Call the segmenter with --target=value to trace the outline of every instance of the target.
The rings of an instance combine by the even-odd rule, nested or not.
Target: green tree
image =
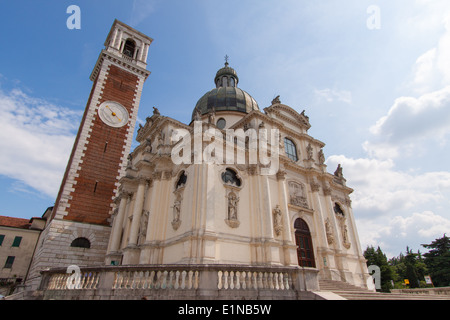
[[[422,246],[428,249],[432,249],[428,253],[422,254],[425,258],[424,261],[429,271],[434,285],[438,287],[445,286],[450,286],[450,238],[445,235],[441,238],[438,238],[430,244],[423,244]]]
[[[409,286],[411,288],[415,288],[421,286],[424,279],[424,275],[427,275],[428,271],[427,266],[424,261],[420,252],[414,253],[408,246],[406,249],[406,254],[400,253],[398,257],[395,257],[389,260],[389,265],[394,269],[395,273],[394,280],[396,284],[395,288],[402,288],[404,279],[408,279],[410,283]]]
[[[366,248],[364,255],[365,259],[366,257],[367,262],[367,266],[375,265],[380,268],[380,272],[381,292],[389,292],[392,287],[391,282],[395,277],[395,273],[393,269],[389,264],[386,255],[382,251],[380,247],[375,250],[373,246]]]
[[[418,271],[416,266],[417,254],[413,253],[408,247],[407,249],[407,253],[405,257],[405,264],[406,268],[405,275],[406,279],[408,279],[410,288],[418,288],[419,286],[419,280]]]

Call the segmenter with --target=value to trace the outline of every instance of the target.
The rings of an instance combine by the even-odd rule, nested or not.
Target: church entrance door
[[[307,224],[304,220],[299,218],[295,221],[294,225],[295,231],[295,236],[297,248],[298,262],[300,266],[305,267],[315,267],[314,253],[313,251],[312,240],[309,228]]]

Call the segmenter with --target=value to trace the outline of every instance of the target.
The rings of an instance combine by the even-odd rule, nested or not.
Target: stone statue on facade
[[[277,236],[279,236],[281,233],[283,229],[282,222],[282,212],[279,205],[277,205],[276,208],[273,209],[273,217],[274,229]]]
[[[238,205],[239,199],[234,192],[230,192],[227,198],[228,203],[227,214],[227,219],[225,220],[228,225],[233,228],[237,228],[238,227],[240,223],[238,219]]]

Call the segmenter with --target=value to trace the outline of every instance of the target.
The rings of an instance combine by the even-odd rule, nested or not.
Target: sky
[[[144,86],[138,117],[139,124],[157,107],[162,114],[188,124],[196,101],[214,87],[214,75],[223,66],[225,54],[240,78],[239,87],[251,94],[262,109],[269,106],[273,98],[279,95],[282,103],[308,115],[312,126],[308,134],[325,143],[326,168],[331,174],[341,163],[348,186],[354,189],[351,200],[362,248],[379,245],[389,258],[409,249],[427,251],[421,246],[450,233],[450,2],[446,0],[323,0],[319,1],[289,0],[228,0],[143,0],[49,1],[0,1],[0,181],[0,215],[27,218],[41,216],[48,206],[53,206],[92,85],[89,77],[114,20],[120,20],[154,39],[148,54],[148,69],[152,72]],[[73,4],[80,8],[80,29],[69,29],[67,24],[74,12],[66,10]]]

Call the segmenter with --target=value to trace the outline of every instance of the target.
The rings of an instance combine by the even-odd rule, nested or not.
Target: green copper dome
[[[193,121],[197,111],[202,115],[206,114],[213,110],[216,112],[221,111],[236,111],[245,113],[249,113],[253,110],[259,110],[259,107],[256,101],[245,91],[237,87],[238,82],[239,80],[236,72],[233,68],[229,67],[228,62],[226,62],[224,67],[217,72],[215,79],[216,88],[208,92],[202,97],[198,101],[192,115]]]

